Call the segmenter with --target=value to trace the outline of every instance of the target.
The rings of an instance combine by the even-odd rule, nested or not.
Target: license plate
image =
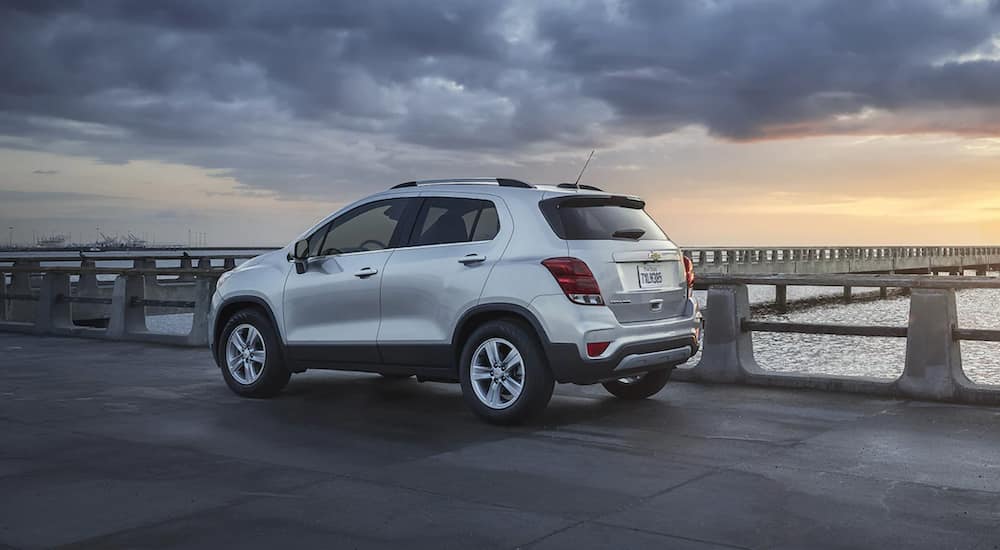
[[[660,266],[652,264],[643,264],[638,266],[638,272],[639,288],[658,288],[663,286],[664,282],[664,275]]]

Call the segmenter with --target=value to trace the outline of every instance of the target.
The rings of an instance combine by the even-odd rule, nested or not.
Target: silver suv
[[[411,181],[356,202],[327,217],[283,249],[254,258],[222,276],[212,301],[209,341],[228,387],[242,396],[270,397],[286,386],[291,374],[315,368],[374,372],[391,378],[415,376],[420,380],[460,382],[464,398],[474,412],[489,422],[514,424],[542,411],[550,399],[555,383],[602,384],[612,395],[639,400],[661,391],[675,366],[688,360],[697,351],[702,317],[690,295],[694,277],[691,264],[643,209],[645,203],[637,197],[611,194],[590,186],[538,186],[507,178]]]

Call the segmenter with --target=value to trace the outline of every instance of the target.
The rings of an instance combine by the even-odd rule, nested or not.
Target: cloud
[[[0,200],[10,203],[19,202],[73,201],[91,200],[95,201],[117,200],[122,197],[112,196],[88,193],[56,191],[30,191],[6,189],[0,189]]]
[[[51,170],[37,169],[32,172],[32,173],[38,175],[54,175],[59,174],[59,170]]]
[[[1000,3],[969,0],[743,2],[734,0],[671,2],[633,0],[580,2],[337,2],[302,0],[277,3],[260,0],[178,1],[151,8],[145,3],[109,0],[102,2],[7,2],[0,10],[0,112],[0,145],[86,156],[113,163],[150,159],[196,165],[237,179],[246,186],[289,194],[338,198],[374,181],[386,183],[432,175],[481,172],[528,158],[608,146],[632,136],[658,136],[696,125],[724,140],[778,139],[806,135],[936,132],[1000,136]]]

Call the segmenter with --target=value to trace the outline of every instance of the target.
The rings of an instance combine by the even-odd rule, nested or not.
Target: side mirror
[[[290,259],[294,261],[297,273],[302,275],[306,270],[306,259],[308,258],[309,246],[308,240],[303,239],[296,242],[294,246],[294,251],[291,255]]]

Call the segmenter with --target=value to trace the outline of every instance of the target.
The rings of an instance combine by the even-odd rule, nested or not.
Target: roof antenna
[[[576,186],[576,190],[579,191],[580,189],[579,183],[581,178],[589,164],[590,161],[593,156],[595,150],[592,150],[579,175],[574,184]]]

